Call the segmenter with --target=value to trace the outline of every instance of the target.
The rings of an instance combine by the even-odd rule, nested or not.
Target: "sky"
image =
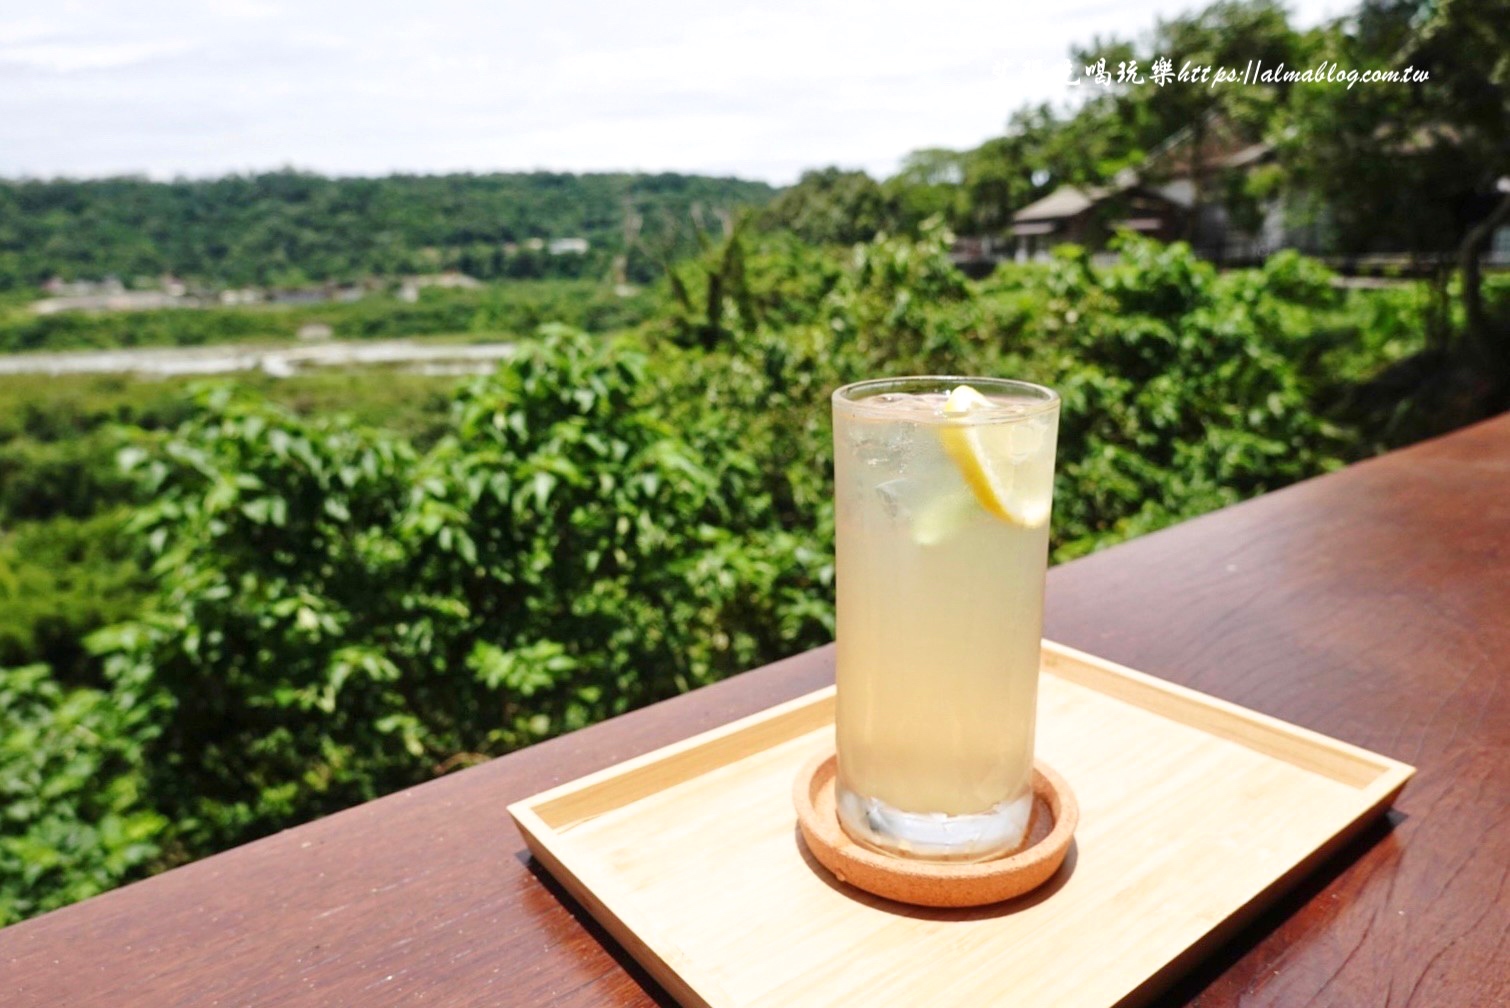
[[[339,0],[64,0],[46,5],[0,0],[0,177],[209,176],[290,166],[329,174],[380,175],[392,172],[645,170],[732,175],[788,185],[805,170],[833,164],[889,177],[909,151],[930,147],[968,148],[1002,133],[1009,113],[1030,101],[1070,101],[1068,50],[1097,38],[1136,36],[1193,5],[1181,0],[1137,4],[1084,0],[1037,3],[967,0],[768,0],[757,5],[688,0],[427,0],[426,4]],[[1351,9],[1350,0],[1290,0],[1296,23],[1306,25]]]

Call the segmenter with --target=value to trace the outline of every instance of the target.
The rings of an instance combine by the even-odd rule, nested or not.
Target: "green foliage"
[[[156,433],[185,421],[196,407],[184,394],[185,380],[143,381],[121,376],[11,376],[0,378],[0,666],[45,662],[63,682],[98,682],[100,670],[82,643],[89,632],[138,614],[149,586],[125,530],[135,483],[116,466],[116,453],[131,445],[152,446]],[[404,373],[332,372],[275,380],[262,375],[243,379],[240,384],[303,415],[345,411],[360,420],[376,421],[421,445],[433,444],[445,426],[457,380]]]
[[[25,438],[40,443],[53,443],[88,435],[115,423],[151,430],[175,426],[189,415],[190,407],[180,394],[181,381],[144,382],[125,375],[4,375],[0,377],[0,443]]]
[[[347,371],[313,371],[283,379],[250,372],[233,379],[141,379],[124,375],[0,375],[0,522],[59,514],[91,515],[103,500],[110,502],[124,482],[115,465],[115,453],[128,441],[174,428],[195,412],[194,401],[184,390],[232,383],[286,406],[301,415],[341,411],[423,441],[434,441],[448,414],[456,378],[390,370],[355,370]],[[109,487],[109,494],[68,488]],[[57,483],[40,476],[38,468],[55,474]],[[47,500],[46,506],[37,503],[35,494]]]
[[[725,431],[678,431],[657,416],[641,352],[556,328],[495,376],[475,382],[458,396],[452,434],[423,456],[391,435],[330,420],[302,421],[265,404],[221,394],[208,397],[160,456],[140,467],[149,504],[134,521],[161,586],[140,621],[97,636],[112,683],[160,699],[169,717],[152,749],[153,793],[177,824],[174,838],[191,850],[204,851],[423,779],[440,766],[515,747],[717,678],[773,652],[817,643],[829,626],[807,597],[828,561],[774,526],[753,465]]]
[[[84,642],[94,630],[140,616],[153,585],[135,558],[139,547],[126,530],[133,482],[114,464],[117,451],[131,443],[152,447],[151,433],[186,422],[199,407],[184,395],[185,381],[146,382],[119,376],[0,377],[0,925],[98,893],[183,856],[194,812],[168,800],[143,762],[142,749],[167,716],[167,692],[145,693],[127,681],[107,682]],[[445,425],[456,380],[398,373],[315,373],[279,381],[258,375],[241,383],[306,415],[344,409],[383,423],[420,443],[432,443]]]
[[[142,742],[150,733],[149,720],[141,709],[128,709],[99,689],[66,687],[53,678],[45,665],[31,665],[17,668],[0,668],[0,926],[103,892],[139,874],[158,856],[167,819],[150,807],[144,787]]]
[[[233,342],[290,342],[305,324],[327,324],[337,339],[368,339],[455,334],[497,338],[526,336],[547,321],[559,321],[598,332],[627,327],[643,321],[654,306],[651,298],[641,291],[624,295],[598,280],[551,280],[516,280],[470,289],[426,288],[412,304],[387,293],[374,293],[353,302],[331,302],[302,305],[277,304],[103,312],[67,311],[41,315],[19,309],[0,314],[0,352],[152,346],[194,346]]]
[[[787,230],[806,241],[818,244],[849,244],[870,240],[878,233],[889,229],[896,218],[895,210],[880,186],[863,171],[844,171],[834,166],[826,169],[805,172],[796,184],[785,190],[770,203],[762,217],[766,226]]]
[[[829,327],[851,339],[869,368],[925,368],[927,362],[947,359],[968,350],[972,335],[981,323],[974,310],[974,286],[953,267],[948,257],[949,234],[932,221],[925,223],[920,241],[885,237],[854,249],[850,271],[836,287],[826,306]]]
[[[134,520],[163,588],[141,622],[101,633],[95,640],[114,684],[160,699],[171,715],[152,758],[154,793],[192,846],[227,841],[241,831],[277,825],[320,810],[300,789],[346,803],[375,795],[377,782],[393,784],[410,740],[396,721],[388,732],[372,728],[394,702],[394,665],[370,644],[415,627],[424,633],[430,601],[421,593],[390,597],[393,588],[404,590],[406,557],[395,553],[389,537],[411,483],[414,452],[394,437],[330,422],[301,423],[275,407],[244,402],[223,388],[202,398],[202,414],[188,422],[158,460],[138,466],[150,503]],[[352,722],[367,725],[367,733],[344,739]]]
[[[833,252],[796,239],[789,231],[749,234],[741,230],[701,257],[680,263],[667,270],[662,311],[646,328],[680,346],[712,350],[728,343],[735,335],[763,327],[781,328],[810,321],[842,275],[841,258]]]
[[[143,311],[87,313],[72,310],[39,316],[25,311],[12,312],[8,317],[0,316],[0,352],[59,349],[96,349],[143,346],[195,346],[218,342],[292,340],[300,323],[290,313],[242,309],[160,309]]]
[[[1301,368],[1312,354],[1309,307],[1332,297],[1323,270],[1294,256],[1276,257],[1266,269],[1219,274],[1182,245],[1166,246],[1130,239],[1113,265],[1097,269],[1074,257],[1058,261],[1048,313],[1063,318],[1061,375],[1052,381],[1064,394],[1056,516],[1056,556],[1066,558],[1274,488],[1339,465],[1342,433],[1326,421],[1313,402],[1314,382]]]
[[[100,501],[120,499],[126,488],[126,482],[109,462],[128,436],[118,427],[101,427],[77,437],[50,441],[24,437],[0,443],[0,517],[16,520],[35,520],[58,516],[82,517],[91,514]]]
[[[686,376],[674,380],[687,398],[685,423],[709,423],[707,409],[735,415],[758,442],[769,446],[765,483],[798,513],[824,514],[832,455],[822,414],[825,394],[842,383],[877,374],[940,373],[1016,375],[1053,385],[1064,397],[1054,540],[1055,557],[1063,560],[1337,466],[1346,453],[1350,438],[1330,418],[1326,399],[1335,382],[1319,365],[1359,341],[1356,319],[1344,318],[1328,270],[1293,253],[1274,257],[1264,269],[1220,274],[1183,245],[1164,246],[1128,237],[1110,265],[1096,265],[1082,252],[1067,248],[1049,265],[1005,266],[981,285],[966,280],[948,262],[946,233],[932,229],[919,241],[889,238],[856,247],[848,267],[800,325],[779,331],[757,324],[742,326],[717,352],[689,357]],[[789,459],[813,460],[795,473]]]
[[[136,616],[148,587],[123,530],[128,509],[116,507],[84,519],[64,517],[22,523],[0,533],[0,666],[45,662],[61,680],[78,683],[97,679],[97,668],[82,644],[86,635],[100,627]]]

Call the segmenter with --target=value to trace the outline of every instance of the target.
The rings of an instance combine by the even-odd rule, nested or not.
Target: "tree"
[[[1365,82],[1351,88],[1313,84],[1297,91],[1278,132],[1291,186],[1325,206],[1343,251],[1406,250],[1434,261],[1443,301],[1455,271],[1462,311],[1461,327],[1444,314],[1429,329],[1435,343],[1426,352],[1382,378],[1378,391],[1393,390],[1416,402],[1413,414],[1424,430],[1445,430],[1510,405],[1510,321],[1486,304],[1479,262],[1494,229],[1510,220],[1510,128],[1510,22],[1500,4],[1479,0],[1367,0],[1356,14],[1318,32],[1320,55],[1347,69],[1425,72],[1426,80]]]
[[[807,241],[822,244],[850,244],[869,240],[879,233],[894,229],[897,219],[894,208],[880,185],[863,171],[845,171],[835,166],[819,170],[805,172],[796,184],[784,191],[769,204],[762,216],[764,226],[787,229]]]
[[[1158,23],[1150,34],[1136,42],[1106,40],[1071,53],[1075,64],[1090,64],[1104,57],[1109,73],[1118,74],[1126,61],[1146,82],[1117,83],[1093,96],[1077,117],[1076,131],[1083,136],[1089,125],[1100,136],[1112,138],[1120,159],[1103,161],[1098,174],[1108,180],[1118,167],[1141,167],[1148,152],[1178,144],[1182,170],[1192,183],[1189,237],[1195,238],[1201,207],[1208,202],[1213,183],[1213,148],[1225,133],[1258,139],[1288,92],[1285,84],[1217,85],[1207,79],[1197,82],[1178,78],[1187,69],[1212,68],[1245,67],[1250,60],[1271,67],[1295,64],[1303,51],[1299,37],[1290,27],[1284,7],[1275,0],[1222,0],[1197,11]],[[1168,59],[1177,77],[1163,86],[1147,78],[1156,59]],[[1087,80],[1082,86],[1097,88]]]
[[[929,217],[940,216],[954,222],[960,200],[961,186],[966,174],[966,156],[960,152],[941,148],[930,148],[911,152],[905,157],[899,173],[882,183],[881,189],[888,204],[894,208],[897,222],[910,232]]]
[[[1430,72],[1438,87],[1420,91],[1428,115],[1456,133],[1457,169],[1470,179],[1488,212],[1464,229],[1457,253],[1466,319],[1465,335],[1473,355],[1507,373],[1503,384],[1510,385],[1510,323],[1500,319],[1498,333],[1484,303],[1479,262],[1495,229],[1510,222],[1510,16],[1496,0],[1446,0],[1422,6],[1431,12],[1417,40],[1406,49],[1412,61]]]

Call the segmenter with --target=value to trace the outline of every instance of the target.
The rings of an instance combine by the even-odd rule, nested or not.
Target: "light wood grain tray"
[[[833,691],[831,687],[548,791],[509,807],[535,857],[684,1005],[718,1008],[864,1005],[871,1008],[982,1004],[1098,1008],[1144,1001],[1388,806],[1414,771],[1407,765],[1059,645],[1044,642],[1037,752],[1069,781],[1081,804],[1081,822],[1067,863],[1044,888],[1014,901],[971,910],[928,910],[889,903],[836,882],[807,855],[798,837],[790,796],[793,777],[812,751],[832,743]]]

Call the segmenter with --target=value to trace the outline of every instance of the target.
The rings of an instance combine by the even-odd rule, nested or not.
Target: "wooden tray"
[[[986,1004],[1096,1008],[1146,1000],[1385,808],[1414,772],[1405,764],[1053,643],[1044,642],[1037,752],[1069,781],[1082,807],[1074,848],[1059,874],[1035,893],[988,908],[931,911],[888,902],[836,882],[805,853],[798,836],[790,797],[793,777],[813,750],[832,743],[833,689],[820,691],[521,801],[509,809],[534,855],[683,1005],[717,1008],[862,1005],[870,1007]]]

